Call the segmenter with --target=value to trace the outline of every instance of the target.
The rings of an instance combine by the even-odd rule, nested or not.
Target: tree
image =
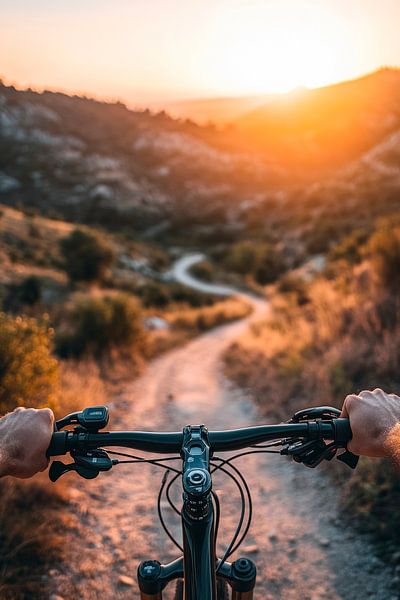
[[[114,258],[114,253],[112,248],[106,239],[102,236],[88,230],[79,229],[75,229],[69,236],[61,240],[60,247],[64,263],[64,268],[72,282],[81,281],[101,281],[104,277],[105,273],[112,263]]]

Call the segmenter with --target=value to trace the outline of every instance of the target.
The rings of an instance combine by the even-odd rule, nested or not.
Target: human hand
[[[54,428],[54,415],[50,409],[38,409],[20,407],[0,419],[0,476],[10,475],[20,478],[27,478],[47,468],[49,462],[46,456],[46,451],[49,445]]]
[[[352,440],[347,445],[348,449],[355,454],[373,457],[389,457],[397,461],[400,457],[400,397],[394,394],[388,394],[379,388],[372,391],[362,391],[359,395],[353,394],[347,396],[344,402],[341,416],[350,420],[350,424],[353,434]]]

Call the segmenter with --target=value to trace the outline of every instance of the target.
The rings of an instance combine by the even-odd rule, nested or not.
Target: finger
[[[43,464],[44,466],[38,470],[40,470],[40,472],[46,471],[45,470],[48,468],[50,460],[47,457]]]
[[[351,404],[355,401],[353,400],[358,400],[358,396],[354,395],[356,394],[351,394],[346,397],[343,404],[342,410],[341,417],[345,418],[349,418],[349,414],[351,409]]]

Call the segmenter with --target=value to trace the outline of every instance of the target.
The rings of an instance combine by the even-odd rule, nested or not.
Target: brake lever
[[[337,459],[353,469],[355,469],[359,461],[359,457],[350,451],[342,444],[338,443],[334,443],[327,445],[322,442],[324,449],[321,445],[321,458],[314,461],[311,457],[310,460],[305,452],[305,461],[292,457],[298,462],[302,462],[307,466],[315,467],[324,459],[331,460],[335,455],[338,450],[344,448],[344,452],[336,456]],[[341,411],[337,408],[324,405],[305,409],[296,412],[288,422],[291,423],[298,423],[312,419],[321,420],[340,419]],[[303,443],[303,447],[306,451],[309,442]],[[295,454],[301,455],[301,450]],[[328,452],[325,448],[329,448]]]
[[[71,471],[75,471],[77,474],[86,479],[93,479],[97,477],[101,471],[109,471],[117,461],[111,460],[106,451],[97,449],[84,452],[74,451],[70,453],[75,462],[68,464],[66,464],[60,461],[53,461],[49,470],[49,477],[52,482],[56,481],[64,474]]]
[[[336,447],[332,444],[327,445],[321,440],[311,440],[307,442],[303,442],[302,440],[298,440],[295,442],[291,441],[281,450],[281,454],[291,456],[295,462],[301,463],[310,468],[314,468],[320,464],[324,459],[328,460],[332,460],[336,452]]]
[[[53,461],[50,467],[49,472],[49,479],[53,482],[57,481],[61,476],[68,472],[73,471],[77,472],[80,476],[86,479],[92,479],[98,477],[99,471],[94,470],[80,466],[75,463],[65,464],[60,461]]]
[[[337,459],[338,460],[349,466],[350,468],[355,469],[357,466],[360,457],[357,455],[346,449],[345,450],[345,451],[336,457]]]
[[[317,466],[324,460],[332,460],[340,447],[334,442],[326,444],[321,440],[312,440],[304,443],[302,440],[288,440],[286,444],[281,451],[281,454],[291,456],[295,462],[301,463],[308,467],[313,468]],[[354,470],[358,463],[359,457],[347,450],[335,457],[339,460]]]

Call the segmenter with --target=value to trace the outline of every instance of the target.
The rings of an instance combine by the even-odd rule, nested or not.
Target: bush
[[[273,245],[268,243],[264,243],[257,248],[256,259],[256,263],[254,271],[254,277],[257,283],[264,285],[274,282],[282,273],[284,270],[284,266],[282,258],[279,252],[275,249]]]
[[[251,241],[244,241],[234,244],[226,260],[226,266],[238,274],[245,275],[252,275],[256,282],[263,285],[273,282],[284,270],[284,266],[282,258],[280,254],[272,244],[266,242],[262,243],[258,243]]]
[[[143,303],[147,308],[151,306],[161,308],[167,306],[170,301],[170,295],[167,287],[160,283],[154,282],[150,282],[141,287],[138,291],[142,299]]]
[[[331,249],[329,256],[330,260],[336,261],[341,260],[345,260],[351,264],[356,264],[362,260],[362,250],[367,238],[367,234],[365,230],[359,229],[347,236]]]
[[[5,311],[18,312],[22,306],[32,306],[38,302],[41,298],[41,281],[36,277],[32,276],[27,278],[17,285],[10,285],[4,298],[3,307]]]
[[[46,325],[25,317],[18,317],[14,318],[1,312],[0,317],[0,413],[4,414],[18,406],[26,406],[35,407],[50,406],[54,409],[57,383],[58,379],[58,363],[51,355],[52,344],[51,332]]]
[[[347,394],[377,387],[399,394],[400,390],[399,380],[400,360],[400,323],[399,298],[389,293],[377,294],[373,280],[367,285],[360,285],[357,275],[358,267],[351,267],[346,260],[347,270],[336,280],[328,281],[320,277],[309,284],[307,291],[308,301],[304,304],[294,303],[287,292],[292,290],[292,282],[286,278],[280,295],[273,298],[270,312],[266,320],[258,324],[226,353],[226,372],[241,385],[251,390],[269,416],[284,419],[305,406],[323,403],[340,407]],[[360,465],[344,487],[342,500],[350,519],[364,531],[374,533],[384,554],[390,555],[390,547],[400,548],[400,522],[398,510],[400,494],[399,480],[392,467],[385,461],[371,461],[361,460]],[[397,253],[397,242],[381,232],[375,235],[369,247],[380,269],[380,273],[389,283],[394,275]]]
[[[376,231],[370,239],[368,245],[368,250],[377,273],[384,287],[393,292],[399,293],[400,289],[400,227],[392,227],[386,226]]]
[[[70,331],[62,333],[57,336],[57,350],[62,357],[78,357],[84,355],[100,356],[109,353],[112,349],[127,350],[142,350],[144,342],[144,331],[142,325],[141,309],[137,301],[125,294],[119,294],[114,296],[107,296],[99,298],[81,298],[77,300],[70,313],[69,318],[72,334]]]
[[[200,279],[208,282],[212,280],[213,269],[209,262],[205,261],[195,264],[191,269],[191,273],[196,277]]]
[[[255,267],[256,259],[256,248],[254,243],[250,241],[242,241],[233,245],[229,255],[228,256],[226,261],[228,268],[242,275],[244,275],[252,273]]]
[[[309,299],[307,292],[307,285],[303,278],[299,276],[292,273],[288,273],[281,277],[277,288],[280,293],[285,295],[292,296],[295,300],[297,304],[302,305],[307,303]]]
[[[64,268],[72,282],[79,281],[101,281],[104,277],[105,273],[112,263],[114,258],[114,253],[109,243],[101,236],[92,232],[80,229],[76,229],[67,237],[61,240],[60,245],[61,252],[64,262]]]
[[[41,298],[41,283],[39,279],[34,276],[30,276],[23,281],[18,288],[18,296],[21,303],[28,305],[33,305],[37,303]]]

